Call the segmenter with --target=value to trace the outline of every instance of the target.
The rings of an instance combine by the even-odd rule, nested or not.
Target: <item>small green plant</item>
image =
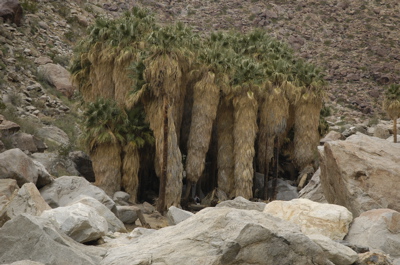
[[[21,3],[22,9],[23,7],[24,12],[30,13],[34,13],[33,14],[37,12],[38,10],[38,6],[36,1],[27,0],[23,0]]]
[[[257,15],[253,14],[249,16],[249,20],[252,21],[257,17],[255,16]]]

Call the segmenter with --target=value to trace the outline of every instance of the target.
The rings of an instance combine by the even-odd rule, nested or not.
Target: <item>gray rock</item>
[[[79,176],[80,174],[76,169],[76,165],[68,157],[60,156],[59,154],[55,153],[45,152],[47,153],[36,153],[31,155],[32,159],[39,162],[44,165],[44,166],[48,172],[49,172],[53,175],[58,176],[67,174],[73,176]]]
[[[37,216],[41,215],[43,211],[51,209],[49,205],[44,201],[36,187],[33,183],[26,183],[19,190],[15,190],[13,195],[10,200],[10,201],[0,213],[0,227],[7,221],[15,217],[20,214],[25,213]]]
[[[0,196],[4,195],[7,199],[9,199],[11,198],[14,191],[19,188],[17,184],[16,180],[12,179],[0,179]]]
[[[174,206],[172,206],[168,209],[167,216],[168,220],[170,225],[175,225],[193,216],[194,214],[190,212],[180,209]]]
[[[354,262],[358,260],[358,256],[357,253],[350,248],[343,245],[330,239],[330,238],[320,235],[313,235],[307,236],[323,249],[327,256],[329,260],[333,262],[335,264],[346,265],[350,265],[354,263]]]
[[[240,209],[248,210],[252,210],[263,211],[266,205],[266,203],[260,202],[252,202],[240,196],[239,196],[232,200],[224,201],[216,205],[216,207],[226,207]]]
[[[65,96],[70,97],[72,96],[76,88],[72,85],[71,80],[70,74],[67,69],[58,64],[48,63],[47,64],[41,65],[38,66],[38,72],[42,74],[47,81],[51,84],[56,87],[56,89],[65,95]]]
[[[17,261],[10,264],[3,264],[6,265],[46,265],[40,262],[38,262],[27,260],[20,260],[22,261]]]
[[[68,146],[70,143],[68,136],[64,131],[59,128],[55,126],[44,126],[37,131],[37,136],[46,141],[46,140],[58,146]]]
[[[43,164],[37,161],[33,160],[34,163],[38,171],[38,179],[36,183],[37,188],[41,188],[51,183],[54,179],[48,172]]]
[[[104,217],[100,216],[95,209],[87,205],[80,203],[76,203],[71,205],[48,210],[43,212],[41,216],[42,217],[51,221],[57,228],[76,241],[82,243],[93,241],[98,239],[105,235],[108,231],[108,224]]]
[[[0,134],[4,136],[8,136],[13,134],[20,130],[20,125],[17,124],[11,121],[6,120],[3,115],[0,115]]]
[[[400,213],[390,209],[375,209],[362,213],[359,217],[355,218],[345,239],[351,244],[364,245],[375,251],[379,250],[391,255],[393,257],[400,258]]]
[[[25,183],[30,182],[36,183],[41,173],[35,164],[30,157],[29,157],[23,152],[19,149],[11,149],[4,152],[0,154],[0,179],[5,179],[10,178],[16,180],[19,186],[21,186]]]
[[[385,139],[389,138],[390,134],[389,130],[386,125],[379,124],[375,127],[374,131],[373,136],[381,139]]]
[[[101,255],[104,255],[104,250],[101,248],[94,249],[76,242],[57,229],[53,224],[42,218],[25,214],[21,214],[6,223],[0,230],[0,263],[10,263],[23,260],[29,260],[54,265],[86,264],[91,265],[96,265],[100,263]]]
[[[341,205],[347,208],[352,212],[354,217],[359,216],[362,212],[378,208],[389,208],[400,211],[400,207],[399,203],[400,197],[400,182],[398,181],[400,177],[400,145],[394,144],[382,139],[358,133],[350,137],[345,141],[334,141],[325,143],[324,148],[320,150],[321,182],[325,197],[329,203]]]
[[[213,265],[228,264],[232,265],[247,264],[271,265],[282,264],[289,264],[304,265],[315,264],[334,265],[325,256],[321,248],[299,231],[298,227],[282,220],[261,212],[226,208],[209,207],[201,211],[191,218],[174,226],[167,227],[137,238],[131,238],[130,242],[109,249],[107,254],[100,264],[104,265],[129,264],[151,264],[152,260],[158,264],[168,264],[181,265],[192,264]]]
[[[114,193],[113,200],[118,204],[122,206],[128,206],[129,204],[130,194],[127,193],[122,191],[118,191]]]
[[[118,217],[123,223],[128,224],[134,224],[138,218],[138,216],[137,212],[139,209],[138,207],[134,206],[117,206],[118,216]]]
[[[112,212],[104,205],[97,200],[91,197],[83,195],[84,196],[80,196],[74,201],[70,204],[79,203],[81,203],[89,206],[95,209],[99,215],[105,218],[108,224],[108,231],[113,232],[127,232],[127,231],[122,221]]]
[[[327,201],[323,192],[323,190],[320,181],[320,174],[321,172],[320,167],[314,174],[310,181],[309,182],[299,193],[299,198],[301,198],[308,199],[313,201],[322,203],[326,203]]]
[[[340,132],[334,131],[330,131],[325,137],[320,140],[320,144],[322,145],[326,142],[340,140],[344,140],[345,138]]]
[[[31,153],[39,152],[38,151],[38,150],[35,143],[34,138],[31,134],[23,133],[24,132],[21,132],[14,134],[10,137],[13,143],[14,148],[18,148],[22,150],[23,151],[27,151]]]
[[[297,187],[292,186],[288,180],[284,180],[279,178],[277,179],[276,190],[276,200],[280,200],[287,201],[298,198],[299,197],[297,189]],[[272,189],[272,185],[273,181],[270,181],[269,180],[268,184]]]
[[[93,198],[97,200],[103,204],[114,213],[116,213],[116,207],[114,201],[101,189],[93,185],[86,180],[82,177],[74,176],[64,176],[56,179],[50,184],[40,189],[40,193],[45,200],[52,208],[69,205],[72,202],[78,197],[82,195],[86,195]]]

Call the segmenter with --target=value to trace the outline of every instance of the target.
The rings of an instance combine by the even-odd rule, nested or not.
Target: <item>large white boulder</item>
[[[40,193],[49,205],[53,208],[61,206],[66,206],[72,202],[76,200],[77,197],[84,195],[94,198],[103,204],[114,213],[117,213],[115,204],[113,200],[101,189],[95,186],[82,177],[74,176],[63,176],[58,178],[57,178],[50,184],[40,189]]]
[[[107,222],[105,218],[99,215],[95,209],[87,205],[80,203],[76,203],[69,206],[55,208],[43,212],[41,216],[42,217],[49,220],[58,228],[67,235],[73,239],[78,242],[83,243],[96,240],[100,238],[105,235],[108,231],[108,226]]]
[[[51,208],[44,200],[41,196],[39,191],[33,183],[26,183],[19,190],[15,190],[13,194],[10,199],[9,203],[5,205],[5,206],[0,213],[0,227],[7,221],[15,217],[20,214],[25,213],[37,216],[41,215],[43,211],[51,209]]]
[[[326,236],[333,240],[342,240],[348,232],[349,225],[352,221],[352,214],[344,207],[338,205],[318,203],[307,199],[296,199],[289,201],[273,201],[267,204],[263,213],[267,213],[300,226],[303,233],[307,235],[318,234]]]
[[[346,237],[346,241],[353,244],[366,246],[373,250],[380,250],[394,257],[400,258],[400,213],[390,209],[375,209],[362,213],[359,217],[355,218]]]
[[[320,152],[321,182],[327,202],[344,206],[352,212],[354,217],[358,216],[363,212],[373,209],[382,208],[388,208],[400,211],[400,173],[400,144],[391,143],[385,140],[357,133],[358,134],[350,136],[346,141],[334,141],[325,143],[323,150]]]
[[[95,248],[83,245],[76,242],[63,233],[47,220],[40,217],[25,214],[21,214],[6,223],[0,230],[0,263],[2,264],[25,260],[30,260],[47,264],[68,265],[73,264],[98,265],[104,253],[104,249],[100,247]]]
[[[155,264],[182,265],[222,265],[261,264],[265,265],[288,264],[304,265],[315,264],[333,265],[326,257],[322,249],[301,232],[297,226],[262,212],[222,207],[221,208],[211,207],[199,212],[192,217],[174,226],[163,228],[146,235],[130,236],[130,241],[123,244],[121,240],[114,248],[110,248],[107,254],[100,264],[104,265],[129,264],[149,264],[152,260]]]
[[[111,232],[127,232],[127,231],[122,221],[112,212],[104,205],[97,200],[93,198],[88,196],[83,195],[76,198],[77,199],[69,204],[71,205],[77,203],[81,203],[91,207],[95,209],[100,216],[104,217],[108,224],[108,231]]]

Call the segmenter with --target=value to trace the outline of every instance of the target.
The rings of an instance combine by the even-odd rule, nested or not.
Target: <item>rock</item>
[[[127,231],[122,221],[112,212],[104,205],[97,200],[91,197],[87,196],[79,196],[75,201],[71,203],[71,205],[75,203],[81,203],[91,207],[95,209],[100,216],[104,217],[108,224],[108,231],[113,232],[127,232]]]
[[[394,137],[392,134],[390,137],[385,140],[389,141],[387,142],[394,143]],[[397,135],[397,143],[399,143],[400,141],[399,142],[400,136],[400,135]]]
[[[346,241],[352,244],[364,245],[375,251],[380,250],[394,257],[400,258],[400,213],[390,209],[375,209],[362,213],[359,217],[355,218],[346,237]]]
[[[48,210],[43,212],[41,216],[42,217],[51,221],[57,228],[76,241],[82,243],[93,241],[98,239],[105,235],[108,231],[108,225],[106,219],[100,215],[98,213],[95,209],[87,205],[80,203],[76,203],[71,205]]]
[[[228,200],[228,197],[224,191],[220,189],[216,188],[214,190],[210,192],[201,200],[201,204],[207,206],[214,206],[219,202],[223,201]],[[200,195],[199,195],[200,197],[202,196]]]
[[[4,196],[8,199],[10,199],[15,190],[19,189],[16,180],[12,179],[0,179],[0,196]]]
[[[315,235],[311,235],[308,237],[312,240],[323,249],[326,254],[326,255],[330,261],[331,261],[335,264],[346,265],[350,265],[354,263],[354,262],[358,260],[358,254],[350,248],[343,245],[330,239],[330,238],[321,235],[317,235],[313,234]]]
[[[69,157],[75,164],[77,171],[90,182],[95,182],[95,177],[93,169],[92,162],[87,154],[81,151],[75,151],[69,153]]]
[[[41,65],[48,64],[46,63],[51,63],[53,62],[51,58],[46,56],[41,56],[37,58],[34,61],[34,63]]]
[[[138,206],[141,210],[143,213],[144,214],[151,214],[155,212],[156,210],[154,206],[147,202],[143,202],[145,203],[138,205]]]
[[[15,190],[13,195],[10,200],[10,201],[6,206],[0,213],[0,227],[7,221],[11,219],[20,214],[25,213],[37,216],[41,215],[43,211],[51,209],[49,205],[44,201],[36,187],[33,183],[26,183],[19,190]]]
[[[298,194],[297,187],[292,186],[288,180],[284,180],[279,178],[277,180],[276,190],[276,200],[279,200],[288,201],[293,199],[298,198]],[[268,182],[269,187],[272,188],[273,182],[273,180],[272,180]]]
[[[330,131],[325,137],[320,140],[320,144],[322,145],[326,142],[339,140],[343,140],[345,139],[343,135],[339,132],[335,131]]]
[[[49,264],[66,265],[75,264],[96,265],[100,263],[100,256],[104,254],[104,249],[97,247],[96,251],[91,247],[85,246],[76,242],[57,229],[48,221],[42,218],[25,214],[21,214],[6,223],[0,230],[0,259],[0,263],[10,263],[21,260],[29,260]]]
[[[194,215],[193,213],[180,209],[174,206],[172,206],[168,209],[167,216],[168,220],[170,224],[171,225],[175,225],[185,220]]]
[[[17,180],[19,187],[28,182],[36,183],[40,177],[46,178],[48,176],[42,176],[42,174],[46,174],[33,162],[34,161],[19,149],[17,148],[8,150],[0,154],[0,178],[6,179],[8,178]]]
[[[0,212],[1,214],[9,202],[9,199],[4,195],[0,195]]]
[[[6,120],[3,115],[0,115],[0,135],[7,136],[11,135],[15,133],[20,130],[20,125],[19,125],[14,122]]]
[[[56,89],[65,95],[65,96],[70,97],[72,96],[75,90],[75,88],[72,84],[70,79],[70,73],[65,68],[58,64],[48,63],[47,64],[41,65],[38,66],[38,72],[42,74],[47,81],[51,84],[55,86]]]
[[[138,207],[134,206],[117,206],[118,216],[119,219],[125,224],[134,224],[138,218],[138,216],[137,212],[139,209]]]
[[[266,203],[260,202],[252,202],[240,196],[239,196],[232,200],[224,201],[216,205],[216,207],[226,207],[239,209],[250,210],[256,210],[262,212],[264,209],[266,205]]]
[[[397,265],[396,263],[392,263],[391,260],[391,258],[386,255],[382,253],[371,252],[367,252],[365,253],[359,254],[359,260],[354,264],[357,265]]]
[[[104,265],[129,264],[149,264],[150,260],[162,264],[184,265],[189,264],[229,264],[233,265],[246,264],[262,264],[266,265],[287,264],[305,265],[314,264],[332,264],[325,256],[321,248],[300,232],[297,226],[267,214],[257,211],[240,210],[231,208],[221,208],[209,207],[199,212],[191,218],[174,226],[163,228],[147,235],[134,238],[128,243],[109,249],[107,254],[100,264]]]
[[[308,199],[315,202],[323,203],[327,203],[327,201],[325,198],[322,187],[320,181],[320,171],[321,173],[320,167],[314,174],[313,176],[309,182],[299,193],[299,197],[304,199]]]
[[[127,193],[122,191],[118,191],[114,193],[113,198],[114,202],[122,206],[128,206],[129,204],[130,195]]]
[[[380,124],[378,124],[375,128],[373,135],[375,137],[381,138],[382,139],[386,139],[390,137],[390,133],[388,128],[387,127],[387,126]]]
[[[38,136],[46,141],[46,140],[56,145],[57,146],[68,146],[70,143],[69,139],[67,134],[59,128],[54,126],[44,126],[38,130],[37,135]]]
[[[37,161],[33,160],[34,163],[38,171],[38,179],[36,183],[36,185],[39,189],[51,183],[54,179],[48,172],[44,166],[44,165]]]
[[[327,202],[344,206],[352,212],[354,217],[359,216],[362,212],[378,208],[389,208],[400,211],[400,206],[398,202],[400,199],[400,182],[398,181],[400,177],[400,145],[396,145],[385,140],[357,133],[356,135],[350,137],[345,141],[341,141],[327,142],[321,152],[320,150],[321,182]]]
[[[23,14],[23,10],[18,0],[2,0],[0,3],[0,16],[3,20],[5,22],[15,23],[17,26],[21,26],[22,22]]]
[[[60,154],[47,152],[45,153],[36,153],[31,155],[32,158],[36,161],[40,162],[45,168],[50,173],[55,176],[68,175],[75,176],[79,176],[80,174],[76,169],[74,162],[67,157],[63,156],[58,155]]]
[[[348,231],[349,225],[352,220],[352,214],[345,208],[338,205],[318,203],[305,199],[295,199],[291,201],[273,201],[267,204],[263,213],[267,213],[282,219],[296,224],[300,226],[302,232],[306,235],[318,234],[326,236],[333,240],[342,240]]]
[[[6,148],[3,142],[0,140],[0,153],[6,151]],[[1,131],[0,134],[1,136]]]
[[[23,260],[21,261],[17,261],[10,264],[4,264],[7,265],[46,265],[40,262],[38,262],[27,260]]]
[[[86,195],[93,198],[97,200],[103,204],[115,214],[117,213],[115,203],[103,190],[93,185],[86,180],[82,177],[74,176],[63,176],[58,178],[57,178],[50,184],[44,187],[40,191],[41,195],[49,205],[53,208],[64,206],[68,205],[81,195]]]

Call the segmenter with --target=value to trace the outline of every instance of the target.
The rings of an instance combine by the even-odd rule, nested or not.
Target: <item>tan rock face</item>
[[[330,238],[333,240],[342,240],[348,232],[349,225],[352,221],[352,214],[345,208],[338,205],[318,203],[305,199],[296,199],[289,201],[273,201],[266,205],[264,212],[298,225],[301,227],[301,231],[306,235],[320,234]]]
[[[391,143],[387,141],[358,133],[350,137],[345,141],[337,141],[325,143],[324,149],[320,151],[321,181],[325,196],[328,202],[344,206],[350,210],[356,218],[363,212],[373,209],[380,208],[388,208],[400,211],[400,206],[398,202],[400,199],[400,184],[399,180],[400,176],[400,145]]]

